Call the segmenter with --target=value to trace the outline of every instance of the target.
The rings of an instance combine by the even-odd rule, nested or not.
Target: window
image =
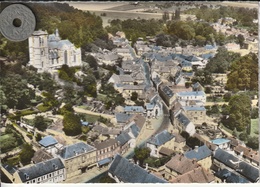
[[[37,179],[38,183],[41,179],[39,176]]]
[[[34,183],[37,181],[34,179],[33,182]]]

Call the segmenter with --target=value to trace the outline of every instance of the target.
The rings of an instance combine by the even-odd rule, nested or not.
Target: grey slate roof
[[[131,114],[117,113],[115,115],[117,122],[118,123],[125,123],[134,115]]]
[[[186,127],[190,122],[190,121],[181,111],[176,117],[176,118],[180,123]]]
[[[25,182],[33,179],[47,174],[56,171],[54,170],[59,170],[64,168],[65,167],[61,160],[59,158],[55,158],[44,162],[38,163],[34,165],[29,167],[25,167],[18,170],[18,174],[23,182]],[[25,176],[28,176],[28,179],[26,179],[27,177]],[[56,167],[58,168],[55,168]]]
[[[51,146],[57,144],[58,142],[53,136],[49,135],[44,137],[39,141],[39,145],[40,144],[45,147]]]
[[[140,131],[139,127],[135,124],[133,124],[133,126],[132,124],[130,128],[131,130],[131,131],[135,137],[135,138],[139,135]]]
[[[153,137],[151,137],[148,141],[148,143],[155,145],[160,146],[173,139],[174,137],[174,135],[169,133],[167,130],[165,130],[157,134]]]
[[[226,183],[251,183],[248,180],[230,171],[226,169],[222,169],[224,170],[221,170],[215,173],[216,176],[221,179],[226,179]]]
[[[123,132],[118,136],[117,135],[116,140],[119,141],[121,146],[122,146],[130,140],[132,138],[129,136],[130,135],[125,132]]]
[[[63,159],[68,159],[72,157],[76,156],[76,154],[81,154],[85,152],[85,151],[87,152],[94,151],[95,149],[95,148],[83,142],[80,142],[75,144],[69,145],[65,147],[61,150],[60,155]]]
[[[129,162],[128,160],[117,154],[109,167],[108,173],[109,172],[118,178],[119,180],[124,182],[125,183],[167,183],[167,181],[161,179],[152,174],[150,174],[142,168],[139,166]]]
[[[192,159],[194,158],[198,160],[197,161],[204,159],[212,155],[210,154],[212,153],[210,149],[205,145],[198,147],[197,151],[196,149],[189,151],[184,154],[187,158]]]
[[[94,143],[95,149],[96,147],[98,151],[99,150],[106,148],[111,147],[116,144],[117,144],[117,140],[113,139],[108,139],[108,140],[98,143]]]
[[[235,156],[227,152],[226,151],[219,148],[215,151],[214,158],[223,163],[227,166],[233,169],[240,169],[243,171],[238,170],[237,172],[241,174],[249,180],[249,181],[254,182],[256,181],[259,176],[259,173],[258,168],[255,167],[244,161],[242,161],[237,165],[239,166],[238,168],[236,163],[236,165],[231,162],[230,160],[233,160],[231,161],[236,162],[240,160]]]

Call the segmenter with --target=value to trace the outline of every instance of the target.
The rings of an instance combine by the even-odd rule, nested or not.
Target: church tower
[[[47,39],[48,33],[45,31],[40,30],[34,32],[30,38],[29,36],[29,52],[30,58],[29,65],[31,65],[38,69],[39,72],[42,72],[47,69],[49,65],[48,50],[48,43]]]

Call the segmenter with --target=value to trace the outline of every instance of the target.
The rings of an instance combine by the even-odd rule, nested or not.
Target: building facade
[[[29,64],[30,65],[34,67],[38,70],[38,72],[48,71],[59,68],[63,65],[65,64],[71,67],[72,66],[81,66],[82,63],[81,58],[81,50],[80,48],[76,48],[69,40],[61,40],[57,28],[55,32],[56,33],[49,35],[46,31],[38,30],[40,31],[35,31],[29,39],[29,55],[30,59]]]

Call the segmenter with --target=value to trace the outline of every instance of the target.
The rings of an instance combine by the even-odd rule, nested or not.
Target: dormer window
[[[29,181],[29,175],[26,173],[24,173],[24,175],[27,181],[28,179]]]

